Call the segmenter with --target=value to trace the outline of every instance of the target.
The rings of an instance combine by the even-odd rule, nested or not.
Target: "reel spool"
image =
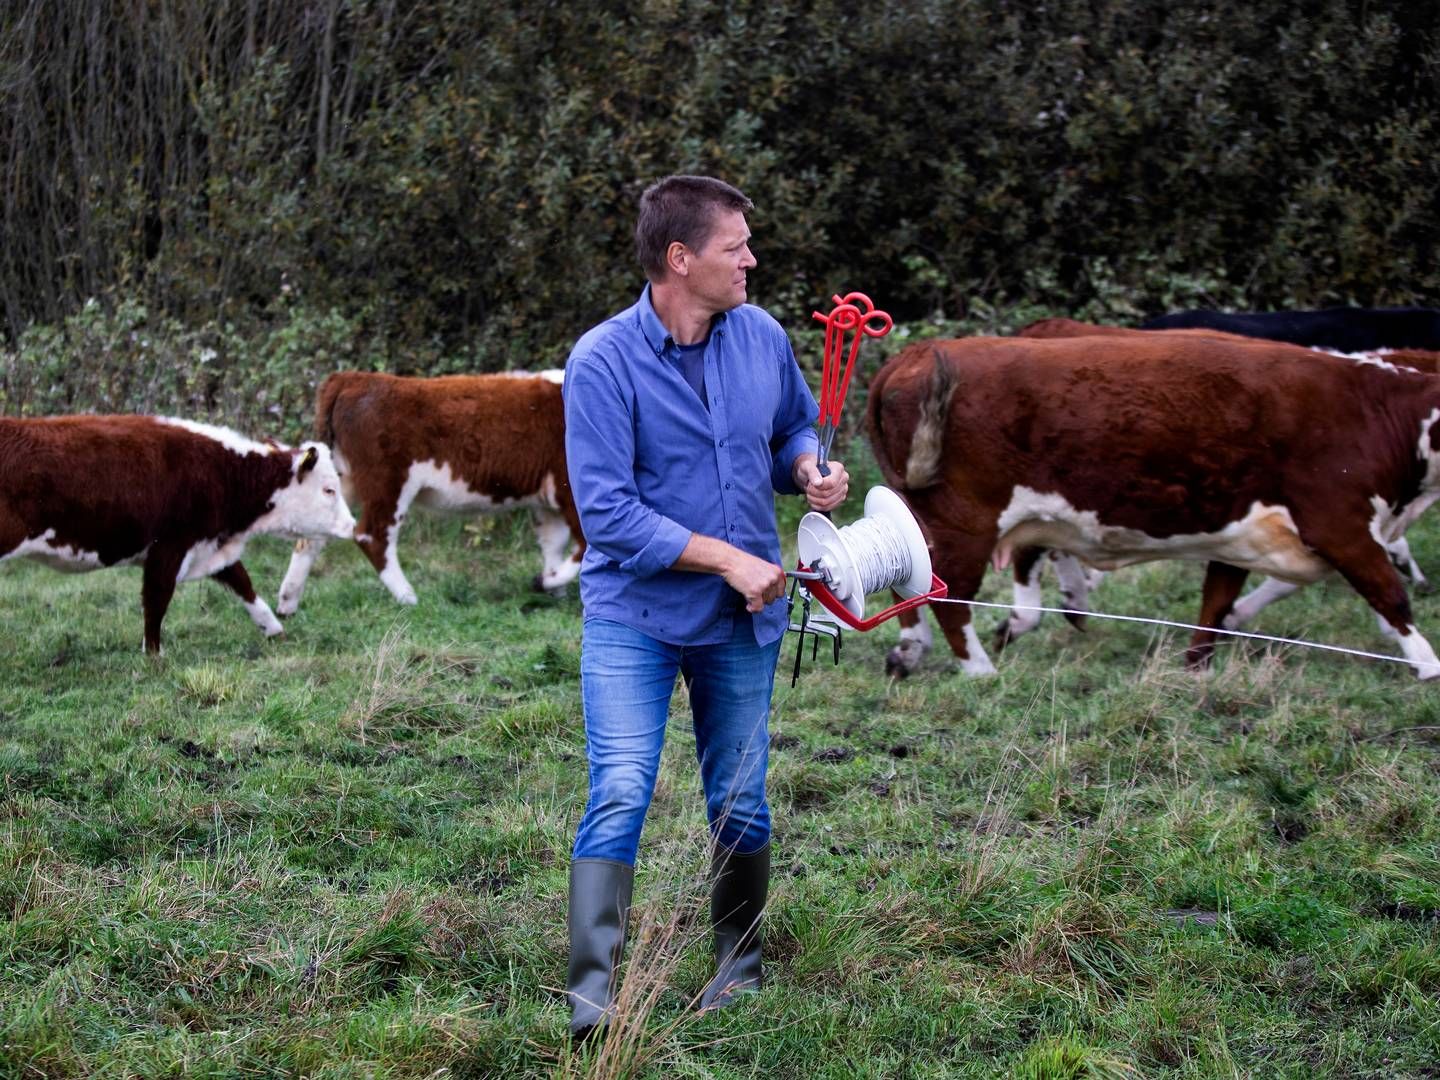
[[[934,574],[922,531],[903,499],[889,488],[877,486],[866,495],[864,519],[838,530],[824,514],[809,513],[802,519],[798,534],[800,568],[792,574],[838,620],[855,629],[867,630],[899,613],[948,594],[948,586]],[[864,601],[866,594],[889,588],[905,598],[870,618],[864,618]]]
[[[904,501],[888,487],[876,486],[866,495],[863,520],[841,529],[821,513],[809,512],[802,518],[797,535],[800,563],[822,573],[825,587],[857,624],[864,619],[865,595],[891,587],[905,598],[916,597],[933,589],[929,551],[919,526]]]

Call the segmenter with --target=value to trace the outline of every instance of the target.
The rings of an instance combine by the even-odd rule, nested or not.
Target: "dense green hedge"
[[[709,171],[732,179],[757,201],[755,295],[797,325],[835,289],[864,289],[899,317],[974,317],[1016,303],[1119,318],[1194,302],[1253,307],[1434,301],[1440,290],[1436,202],[1440,35],[1432,6],[1397,2],[1162,3],[1158,0],[916,1],[898,5],[655,2],[611,5],[470,0],[214,0],[193,4],[100,5],[86,0],[25,0],[0,10],[0,133],[7,197],[0,201],[0,297],[5,309],[5,411],[103,403],[76,374],[36,372],[32,358],[102,318],[81,308],[95,298],[122,353],[122,324],[192,344],[208,363],[151,382],[186,388],[164,401],[215,409],[228,384],[253,386],[271,363],[278,378],[342,361],[425,371],[555,365],[581,329],[632,297],[640,283],[628,241],[635,197],[647,181],[670,171]],[[117,386],[113,407],[149,400]],[[318,335],[331,356],[298,355]]]

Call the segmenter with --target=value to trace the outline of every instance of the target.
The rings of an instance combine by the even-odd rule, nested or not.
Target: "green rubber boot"
[[[718,849],[712,863],[713,883],[711,904],[717,971],[702,993],[699,1003],[701,1009],[719,1008],[731,1004],[734,994],[759,990],[762,980],[762,962],[761,917],[766,903],[770,872],[770,846],[768,842],[760,851],[746,855]]]
[[[580,858],[571,862],[568,918],[570,949],[567,983],[567,994],[571,1008],[570,1034],[573,1040],[584,1041],[605,1025],[612,1009],[624,945],[626,922],[632,899],[634,868],[626,864],[606,859]]]

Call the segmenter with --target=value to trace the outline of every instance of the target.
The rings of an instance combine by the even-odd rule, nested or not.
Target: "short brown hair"
[[[662,279],[665,273],[665,257],[670,243],[678,241],[697,251],[703,248],[712,233],[716,210],[731,210],[746,213],[753,209],[753,202],[732,185],[713,177],[693,175],[671,175],[652,183],[641,196],[635,231],[636,256],[650,281]]]

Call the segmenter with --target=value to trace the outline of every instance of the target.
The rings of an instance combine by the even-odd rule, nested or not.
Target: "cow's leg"
[[[23,522],[18,515],[0,504],[0,562],[6,559],[27,539],[27,530]]]
[[[889,651],[886,660],[886,674],[903,679],[917,670],[932,647],[933,639],[932,632],[924,614],[923,606],[901,612],[897,617],[900,627],[900,642]]]
[[[569,530],[571,547],[567,560],[570,565],[564,568],[563,574],[569,580],[575,580],[579,575],[584,555],[587,547],[577,508],[575,505],[567,482],[557,493],[557,501],[560,512]]]
[[[391,497],[381,500],[365,499],[361,518],[356,529],[356,540],[396,601],[406,605],[415,605],[418,598],[398,562],[398,535],[408,509],[419,489],[411,491],[400,477],[393,482]]]
[[[1272,603],[1293,594],[1302,587],[1297,584],[1288,583],[1272,577],[1267,577],[1262,583],[1234,604],[1229,614],[1225,616],[1221,625],[1226,629],[1240,629],[1251,621],[1259,612]]]
[[[325,538],[306,538],[297,541],[285,576],[280,589],[277,606],[278,615],[285,618],[297,610],[314,564],[327,542]]]
[[[1414,590],[1421,594],[1428,594],[1431,590],[1430,584],[1415,560],[1405,537],[1400,536],[1386,545],[1392,564],[1408,577]]]
[[[549,508],[537,507],[531,511],[543,560],[542,571],[535,578],[533,584],[536,591],[555,591],[563,589],[578,576],[579,562],[566,557],[571,538],[571,530],[563,515]]]
[[[161,651],[161,625],[177,585],[177,579],[183,560],[184,552],[167,546],[157,545],[152,547],[145,560],[142,571],[142,606],[144,622],[144,651],[158,655]]]
[[[995,674],[995,669],[983,647],[971,619],[971,609],[966,603],[941,603],[935,612],[937,621],[956,655],[962,669],[967,675],[978,676]]]
[[[1440,658],[1416,627],[1406,590],[1384,547],[1368,539],[1358,545],[1353,542],[1347,546],[1327,545],[1328,534],[1322,532],[1319,539],[1309,541],[1313,549],[1337,569],[1372,608],[1394,631],[1404,658],[1415,666],[1418,677],[1423,680],[1440,679]]]
[[[978,592],[990,557],[992,544],[989,539],[979,539],[973,534],[941,534],[937,529],[934,548],[938,552],[944,552],[944,557],[936,559],[935,571],[949,586],[949,597],[962,601],[972,600]],[[994,674],[995,669],[981,644],[972,621],[972,608],[966,603],[941,603],[935,605],[935,616],[965,674],[974,676]]]
[[[283,626],[265,601],[256,594],[249,576],[242,563],[237,561],[212,575],[213,579],[232,590],[241,600],[247,612],[267,638],[283,633]]]
[[[991,674],[994,669],[971,622],[971,609],[968,603],[977,593],[994,550],[997,533],[993,512],[964,500],[952,501],[931,513],[931,498],[922,496],[913,503],[916,516],[930,528],[931,550],[934,554],[933,573],[948,584],[949,599],[932,604],[935,616],[964,671],[971,675]],[[910,640],[921,639],[928,650],[930,635],[923,619],[910,620],[902,613],[902,644],[887,657],[887,670],[898,675],[914,670],[918,657],[906,666],[903,654]],[[967,523],[964,529],[937,528],[936,521],[949,519]],[[906,629],[912,632],[907,640]]]
[[[1202,604],[1198,622],[1204,629],[1194,630],[1186,655],[1187,666],[1198,669],[1208,667],[1211,661],[1217,636],[1215,629],[1224,626],[1248,575],[1248,571],[1222,562],[1211,561],[1207,563],[1202,593]]]
[[[1014,567],[1013,606],[1007,617],[1000,622],[995,633],[994,646],[998,654],[1012,640],[1035,629],[1041,621],[1041,612],[1034,610],[1041,606],[1043,599],[1041,585],[1043,574],[1045,549],[1031,546],[1016,553]]]
[[[1058,584],[1065,607],[1070,610],[1064,617],[1077,629],[1084,631],[1089,594],[1104,580],[1104,571],[1086,567],[1071,553],[1060,551],[1051,551],[1049,556],[1055,567]]]

